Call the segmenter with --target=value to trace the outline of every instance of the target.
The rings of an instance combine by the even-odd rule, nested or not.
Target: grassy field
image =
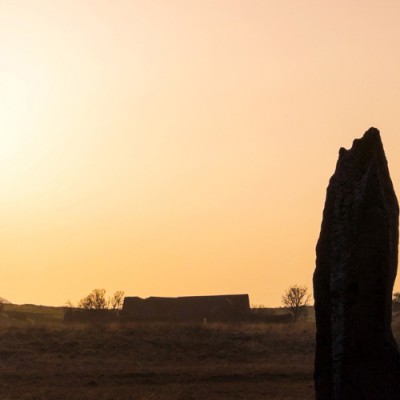
[[[58,316],[52,323],[43,323],[44,317],[32,322],[32,314],[39,309],[25,307],[26,320],[8,317],[2,318],[0,326],[0,400],[46,400],[50,399],[109,400],[113,399],[208,400],[242,399],[307,400],[314,398],[312,373],[313,367],[315,330],[312,321],[285,325],[250,324],[234,325],[211,324],[205,325],[142,324],[101,326],[72,326],[63,324],[59,316],[60,311],[49,308],[42,309],[43,314]],[[399,338],[400,326],[396,325],[395,333]],[[17,308],[7,310],[17,312]]]
[[[41,306],[29,304],[21,305],[7,304],[3,304],[0,313],[0,327],[13,326],[20,326],[24,327],[28,325],[42,324],[58,324],[62,322],[64,317],[64,307],[55,307]]]
[[[314,334],[312,326],[291,326],[167,325],[141,325],[101,327],[67,326],[60,324],[48,325],[5,326],[0,329],[0,399],[122,399],[160,399],[164,400],[219,399],[311,399],[313,394],[312,371],[314,344]]]

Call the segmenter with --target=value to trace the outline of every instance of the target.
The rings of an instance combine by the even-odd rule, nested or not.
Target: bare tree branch
[[[305,309],[308,304],[310,299],[310,295],[308,294],[308,290],[306,286],[302,286],[294,285],[289,288],[282,297],[282,303],[284,307],[288,309],[292,312],[295,323],[301,314]]]

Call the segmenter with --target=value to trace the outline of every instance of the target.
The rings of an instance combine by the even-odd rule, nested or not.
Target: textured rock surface
[[[399,208],[389,173],[386,159],[378,129],[370,128],[361,139],[355,140],[350,150],[340,149],[336,170],[329,183],[317,249],[316,268],[314,274],[314,290],[317,331],[316,339],[315,384],[317,400],[377,400],[400,399],[400,359],[391,329],[391,305],[392,291],[397,269]]]

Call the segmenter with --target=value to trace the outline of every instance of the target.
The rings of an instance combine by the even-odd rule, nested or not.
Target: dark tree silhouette
[[[98,309],[96,310],[108,309],[110,308],[114,310],[120,309],[122,307],[124,296],[124,291],[116,291],[113,296],[107,299],[106,294],[106,289],[94,289],[90,294],[80,300],[78,304],[78,308],[89,309]]]
[[[108,302],[105,295],[107,290],[103,289],[94,289],[90,294],[80,300],[78,304],[78,307],[85,309],[107,309],[108,307]]]
[[[294,285],[289,288],[282,297],[282,302],[285,308],[286,308],[292,312],[295,323],[301,314],[303,313],[310,299],[310,295],[308,294],[308,290],[306,286],[302,286]]]
[[[110,305],[113,310],[120,309],[122,308],[124,297],[125,292],[123,291],[116,291],[109,301]]]

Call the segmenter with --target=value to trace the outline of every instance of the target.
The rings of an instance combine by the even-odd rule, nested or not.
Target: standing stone
[[[340,149],[337,165],[328,187],[320,235],[316,250],[316,268],[313,276],[317,333],[316,340],[315,373],[316,400],[400,400],[400,358],[391,329],[392,290],[397,271],[399,207],[390,176],[379,132],[376,128],[370,128],[361,139],[356,139],[350,150]]]

